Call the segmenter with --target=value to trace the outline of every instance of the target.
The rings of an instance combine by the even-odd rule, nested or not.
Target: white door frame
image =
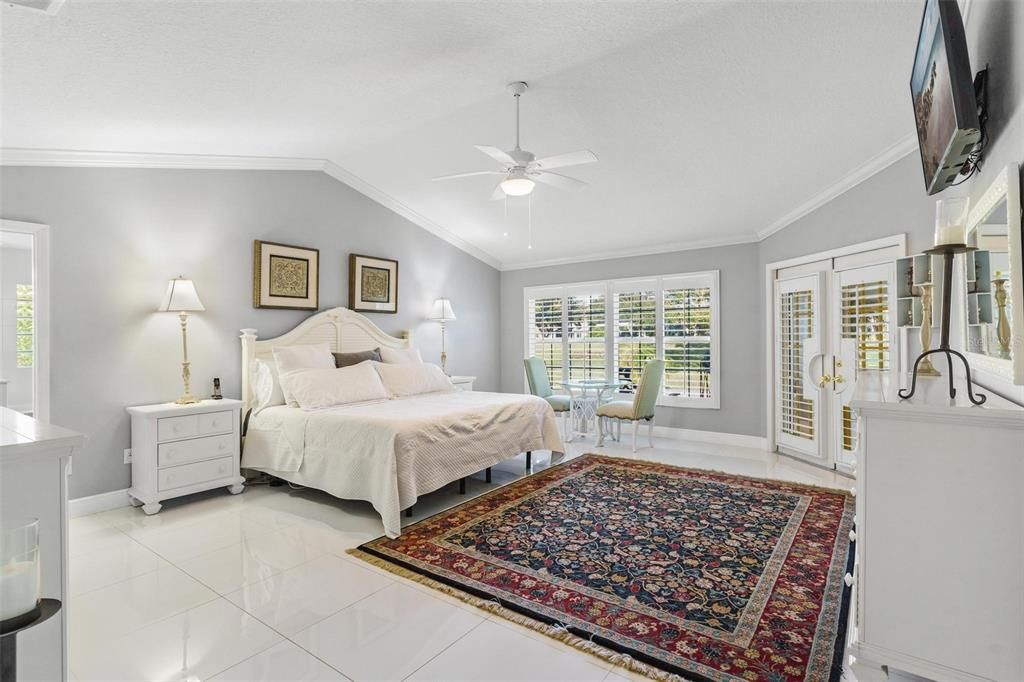
[[[50,276],[49,225],[19,221],[0,219],[0,230],[31,235],[33,239],[33,377],[33,417],[41,422],[49,423],[50,417]]]
[[[769,451],[777,451],[774,424],[775,406],[774,383],[775,364],[774,359],[774,290],[775,272],[781,269],[805,264],[821,260],[840,257],[883,248],[896,247],[901,253],[901,257],[906,255],[906,233],[899,233],[890,236],[766,264],[764,286],[765,356],[766,434]]]

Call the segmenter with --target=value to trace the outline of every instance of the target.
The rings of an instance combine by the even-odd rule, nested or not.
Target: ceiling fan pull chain
[[[516,92],[514,96],[515,96],[516,108],[516,145],[515,149],[520,151],[520,93]]]
[[[503,204],[504,208],[503,219],[503,237],[508,237],[508,199],[508,195],[505,195]]]

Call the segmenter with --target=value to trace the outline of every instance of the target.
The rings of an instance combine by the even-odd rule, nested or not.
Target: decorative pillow
[[[373,363],[373,366],[379,375],[390,397],[395,398],[430,393],[454,391],[454,387],[450,380],[438,366],[428,363],[410,364],[399,364]]]
[[[379,348],[372,350],[359,352],[345,353],[333,353],[335,366],[339,368],[355,365],[368,360],[382,362],[381,352]]]
[[[383,347],[378,350],[380,350],[382,362],[390,364],[405,364],[422,363],[423,361],[418,349],[414,347],[407,349],[395,349]]]
[[[385,400],[388,396],[379,376],[370,362],[339,368],[319,368],[294,370],[281,375],[283,385],[291,394],[302,409],[310,410],[373,400]]]
[[[299,405],[290,394],[287,383],[283,381],[284,375],[295,370],[316,368],[331,369],[335,367],[333,355],[331,353],[329,343],[288,346],[274,348],[273,353],[285,401],[290,407]]]
[[[251,379],[255,401],[254,412],[258,413],[267,407],[286,404],[275,365],[274,361],[265,361],[261,359],[256,359],[253,365],[252,375]]]

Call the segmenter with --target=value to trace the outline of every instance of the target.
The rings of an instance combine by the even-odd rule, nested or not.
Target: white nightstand
[[[146,515],[159,512],[163,500],[224,486],[233,494],[242,493],[244,480],[240,473],[240,419],[241,401],[230,399],[206,400],[190,405],[168,403],[127,408],[131,418],[132,466],[132,487],[127,491],[136,506],[141,505]]]
[[[456,389],[460,391],[473,391],[473,384],[476,378],[475,376],[456,376],[454,375],[449,377]]]

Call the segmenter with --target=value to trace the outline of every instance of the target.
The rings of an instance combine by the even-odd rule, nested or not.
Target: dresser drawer
[[[217,412],[198,415],[198,430],[200,435],[209,435],[233,432],[233,423],[232,412],[228,411],[219,411]]]
[[[225,456],[234,454],[236,444],[234,434],[230,433],[224,435],[162,443],[158,445],[158,467],[175,466],[191,462]]]
[[[199,434],[199,415],[185,415],[187,416],[169,417],[161,418],[157,420],[157,427],[158,439],[162,441],[183,438],[193,437]]]
[[[158,490],[163,491],[229,477],[238,474],[238,470],[233,468],[233,457],[222,458],[158,470]]]

